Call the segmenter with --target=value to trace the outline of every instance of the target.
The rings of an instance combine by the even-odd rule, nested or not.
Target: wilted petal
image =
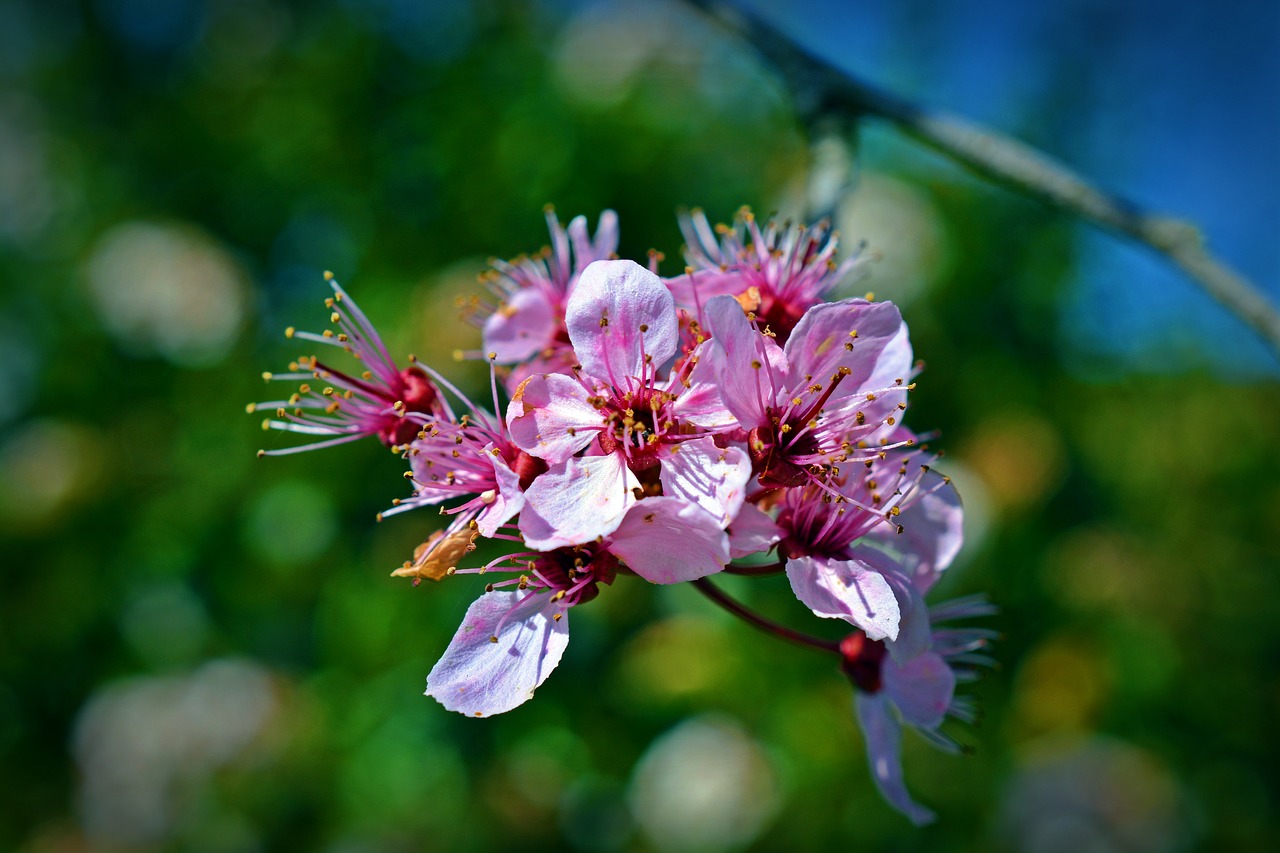
[[[641,377],[646,355],[652,360],[651,372],[676,354],[678,339],[678,326],[673,297],[657,276],[632,261],[595,261],[584,270],[567,304],[566,320],[569,336],[584,373],[620,385],[629,377]]]
[[[557,325],[555,308],[541,290],[529,288],[517,291],[504,301],[493,314],[486,319],[483,329],[483,341],[486,354],[493,353],[498,363],[514,363],[532,358],[552,343]]]
[[[736,559],[765,551],[782,539],[783,531],[770,516],[752,504],[744,503],[737,515],[733,518],[727,531],[730,538],[730,556]]]
[[[525,494],[526,506],[521,516],[520,529],[527,545],[533,549],[545,551],[590,542],[614,532],[636,499],[632,490],[639,487],[639,482],[616,453],[603,456],[571,458],[536,477]]]
[[[751,476],[751,463],[745,451],[737,447],[719,448],[710,436],[686,441],[674,446],[661,463],[660,479],[664,495],[682,498],[699,506],[714,517],[722,528],[726,527],[742,507],[747,484]]]
[[[587,400],[588,392],[576,378],[558,374],[538,374],[527,379],[514,391],[507,412],[507,423],[513,442],[528,453],[555,464],[568,458],[591,442],[603,422],[601,415]]]
[[[747,319],[740,304],[733,297],[721,296],[711,300],[706,307],[707,322],[713,335],[714,346],[706,355],[712,360],[723,403],[745,429],[768,424],[765,408],[775,401],[775,383],[785,382],[788,372],[786,355],[774,342],[757,331]]]
[[[392,577],[413,577],[415,584],[424,579],[439,581],[455,569],[462,557],[474,550],[474,542],[479,532],[478,528],[469,524],[456,525],[454,529],[434,531],[429,538],[414,549],[413,559],[391,573]]]
[[[787,561],[786,573],[796,596],[818,616],[825,618],[841,618],[862,629],[871,640],[896,639],[899,631],[900,609],[892,588],[883,575],[857,560],[842,561],[810,558],[792,558]]]
[[[882,796],[895,808],[905,815],[917,826],[934,821],[935,813],[913,801],[906,790],[901,761],[901,726],[894,717],[886,694],[882,691],[873,695],[859,692],[855,696],[856,713],[865,738],[867,755],[873,779]]]
[[[609,550],[640,576],[654,583],[673,583],[693,580],[720,571],[728,560],[728,538],[714,517],[697,506],[675,497],[654,497],[638,502],[627,514],[622,523],[610,538]]]
[[[523,507],[525,502],[524,494],[520,487],[520,479],[490,442],[484,449],[485,456],[493,466],[496,487],[493,491],[492,500],[479,514],[476,519],[481,535],[487,538],[493,537],[499,528],[517,515]]]
[[[472,604],[444,654],[428,676],[426,694],[435,698],[448,709],[472,716],[484,716],[508,711],[529,699],[559,662],[568,641],[567,611],[547,593],[509,592],[491,592],[483,595]]]
[[[932,652],[927,652],[902,663],[887,657],[882,666],[884,692],[893,700],[905,722],[923,728],[934,728],[941,724],[953,697],[956,681],[954,673],[941,656]]]

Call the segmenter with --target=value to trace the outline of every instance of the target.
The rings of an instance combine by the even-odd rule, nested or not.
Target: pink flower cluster
[[[836,262],[837,240],[826,229],[758,223],[744,211],[735,226],[712,228],[700,213],[683,218],[689,268],[668,280],[657,275],[658,255],[645,266],[616,258],[617,219],[606,211],[593,237],[581,216],[564,228],[549,211],[552,246],[540,254],[495,266],[488,278],[496,300],[480,309],[484,355],[491,363],[493,409],[477,405],[426,364],[396,365],[367,318],[336,281],[328,304],[335,329],[290,337],[343,349],[365,367],[347,374],[312,355],[269,379],[302,383],[290,397],[249,407],[276,411],[265,427],[317,436],[317,443],[263,452],[288,453],[373,436],[407,459],[414,490],[383,515],[436,505],[452,519],[393,574],[419,581],[469,573],[502,577],[487,583],[427,679],[427,693],[450,710],[480,717],[509,711],[529,699],[560,661],[569,637],[570,612],[627,575],[655,584],[691,583],[711,599],[769,632],[833,655],[853,685],[874,779],[888,801],[918,823],[932,818],[905,791],[899,755],[904,722],[944,749],[957,747],[939,728],[947,717],[971,719],[972,710],[954,688],[988,660],[978,651],[991,637],[982,629],[941,627],[941,621],[989,613],[981,599],[961,600],[930,608],[923,599],[960,549],[962,509],[956,492],[918,436],[901,423],[916,372],[906,326],[894,304],[860,299],[824,301],[859,261]],[[817,616],[847,622],[843,640],[819,638],[778,626],[734,601],[709,580],[719,572],[755,575],[785,572],[795,596]],[[511,543],[510,553],[482,565],[464,565],[479,536]]]

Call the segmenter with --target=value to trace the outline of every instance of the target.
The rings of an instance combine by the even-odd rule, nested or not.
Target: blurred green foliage
[[[973,689],[985,713],[977,728],[952,730],[976,755],[946,757],[907,736],[907,781],[942,820],[915,832],[871,788],[845,682],[824,659],[774,643],[715,611],[690,589],[653,589],[625,579],[577,612],[566,660],[534,701],[499,719],[464,720],[421,696],[423,681],[478,589],[465,578],[414,589],[387,576],[439,522],[429,512],[373,521],[403,489],[400,462],[374,443],[258,462],[253,453],[267,441],[243,406],[267,395],[257,375],[301,354],[278,331],[324,325],[322,268],[333,268],[398,353],[413,351],[484,394],[484,372],[450,359],[478,339],[453,308],[492,255],[511,256],[546,242],[541,206],[554,201],[564,218],[612,207],[621,215],[623,256],[665,250],[664,272],[680,269],[675,209],[700,204],[715,218],[792,203],[809,158],[786,95],[763,69],[691,17],[657,7],[574,9],[519,3],[444,4],[405,23],[403,3],[241,1],[137,21],[137,2],[22,9],[30,50],[0,91],[0,175],[20,175],[0,227],[0,791],[0,849],[367,850],[684,849],[636,824],[635,768],[655,740],[688,718],[710,713],[766,757],[755,849],[1085,850],[1277,849],[1280,692],[1280,409],[1275,381],[1241,385],[1209,372],[1154,377],[1095,362],[1057,333],[1056,312],[1073,273],[1075,226],[870,131],[862,149],[863,184],[899,188],[867,199],[857,221],[888,221],[904,254],[932,240],[920,279],[871,278],[877,297],[902,300],[917,354],[927,363],[908,423],[939,430],[970,515],[969,546],[940,593],[987,592],[1000,606],[1000,668]],[[801,626],[810,618],[779,578],[727,584],[760,609]],[[894,219],[875,202],[910,198]]]

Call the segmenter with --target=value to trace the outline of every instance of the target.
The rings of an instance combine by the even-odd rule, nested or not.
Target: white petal
[[[590,542],[614,532],[637,499],[631,490],[639,487],[640,483],[617,454],[603,456],[571,458],[536,477],[525,494],[525,507],[521,515],[520,528],[528,547],[543,551]]]
[[[591,442],[599,430],[592,430],[604,423],[601,415],[587,400],[589,393],[575,378],[559,374],[537,374],[526,379],[516,389],[507,410],[507,423],[513,442],[528,453],[554,464],[568,458]]]
[[[646,356],[651,360],[650,373],[676,354],[678,343],[678,326],[673,297],[657,276],[630,260],[595,261],[583,271],[568,302],[565,318],[569,336],[584,373],[623,386],[627,377],[641,377]]]
[[[793,558],[788,560],[786,571],[795,595],[819,617],[843,619],[860,628],[873,640],[896,639],[899,629],[900,609],[892,588],[883,575],[857,560],[842,561],[810,558]]]
[[[728,560],[728,538],[714,517],[697,506],[675,497],[656,497],[643,500],[633,506],[622,523],[609,539],[609,550],[640,576],[654,583],[673,583],[693,580],[720,571]]]
[[[682,442],[672,448],[672,452],[662,459],[660,477],[664,495],[679,497],[696,504],[712,515],[723,529],[730,523],[742,507],[747,485],[751,475],[751,463],[745,451],[737,447],[719,448],[711,437],[705,437]]]
[[[913,801],[906,789],[901,761],[901,727],[894,717],[886,695],[882,691],[875,694],[857,693],[855,697],[856,713],[866,741],[866,751],[874,782],[884,798],[895,808],[905,815],[917,826],[934,821],[934,813]]]
[[[448,709],[472,716],[484,716],[505,712],[525,702],[558,664],[568,641],[567,609],[554,602],[550,593],[508,592],[485,593],[472,604],[444,654],[428,676],[426,694],[435,698]]]

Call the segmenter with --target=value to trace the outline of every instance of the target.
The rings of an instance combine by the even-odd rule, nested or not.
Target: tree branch
[[[1280,355],[1280,314],[1258,287],[1209,252],[1199,228],[1188,222],[1147,212],[1131,202],[1101,190],[1063,164],[1010,137],[957,116],[929,109],[866,83],[815,56],[754,13],[726,0],[685,0],[752,45],[779,72],[791,91],[802,119],[811,129],[826,116],[841,115],[856,119],[869,115],[888,121],[904,133],[985,177],[1102,227],[1145,243],[1184,271],[1202,289],[1248,324]]]

